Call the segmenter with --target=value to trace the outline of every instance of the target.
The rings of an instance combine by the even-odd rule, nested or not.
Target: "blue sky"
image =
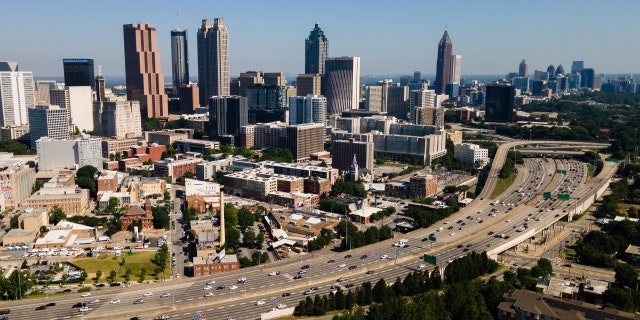
[[[588,1],[566,0],[513,1],[508,0],[482,1],[377,1],[333,0],[315,1],[293,0],[271,1],[222,1],[218,0],[152,1],[144,0],[80,1],[76,0],[50,1],[39,0],[25,1],[12,0],[2,3],[0,60],[18,61],[21,70],[34,72],[35,77],[62,75],[62,58],[94,58],[96,66],[101,64],[104,76],[124,76],[122,25],[130,23],[153,23],[158,31],[158,43],[164,75],[170,78],[170,30],[177,26],[188,30],[191,78],[197,76],[196,32],[203,18],[223,17],[230,34],[230,60],[232,77],[246,70],[260,70],[268,72],[302,73],[304,69],[304,41],[317,20],[330,41],[329,56],[361,56],[361,75],[408,74],[420,69],[426,77],[434,76],[437,44],[446,26],[452,39],[454,53],[463,55],[462,66],[463,74],[504,74],[516,70],[522,58],[527,58],[530,70],[545,70],[550,63],[556,66],[561,62],[568,72],[572,60],[585,60],[585,66],[595,68],[597,73],[640,73],[640,26],[637,15],[640,10],[640,1]]]

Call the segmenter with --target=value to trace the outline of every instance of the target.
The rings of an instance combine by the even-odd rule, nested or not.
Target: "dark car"
[[[471,249],[468,248],[465,248],[464,247],[463,252],[467,252]]]
[[[291,295],[291,294],[292,293],[286,292],[282,294],[282,297],[287,297]]]
[[[343,258],[348,259],[352,257],[353,256],[349,254],[347,255]]]
[[[141,320],[141,317],[135,316],[133,317],[131,317],[130,320]]]
[[[134,301],[133,304],[140,304],[144,303],[144,300],[142,299],[138,299]]]
[[[304,265],[300,268],[303,269],[308,269],[309,267],[309,265]]]
[[[47,308],[47,306],[46,305],[42,305],[37,307],[36,306],[35,310],[46,310]]]
[[[301,275],[297,275],[292,278],[295,280],[297,280],[302,278],[302,276]]]
[[[348,268],[349,270],[353,270],[357,268],[357,266],[355,265],[353,265]]]
[[[366,272],[368,273],[366,274],[370,275],[375,273],[375,271],[374,270],[370,270]]]
[[[328,260],[327,263],[333,263],[336,261],[332,259],[330,260]]]
[[[71,307],[74,308],[80,308],[86,306],[86,303],[80,302],[76,303]]]
[[[354,284],[350,283],[351,284],[347,284],[346,283],[345,288],[350,288],[354,286]]]
[[[359,258],[361,259],[365,259],[369,256],[365,254],[366,255],[363,255]]]
[[[463,246],[464,245],[460,244],[456,247],[459,248],[463,248]]]
[[[51,307],[56,306],[56,303],[54,302],[49,302],[51,303],[47,303],[46,306],[47,307]]]
[[[495,232],[491,231],[486,235],[490,235],[488,236],[494,235],[494,233]]]
[[[221,285],[217,287],[217,290],[220,290],[225,289],[225,286],[223,285]]]

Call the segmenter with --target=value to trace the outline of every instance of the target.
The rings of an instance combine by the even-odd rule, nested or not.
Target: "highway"
[[[293,307],[304,297],[303,292],[315,286],[320,294],[327,293],[332,285],[360,284],[368,280],[374,283],[382,276],[389,283],[420,267],[422,253],[436,255],[438,267],[443,267],[450,261],[464,254],[468,244],[471,251],[482,251],[499,246],[505,241],[487,233],[510,235],[512,239],[540,231],[570,212],[574,200],[541,200],[541,193],[547,191],[555,194],[566,191],[576,198],[591,196],[599,184],[606,183],[616,166],[608,163],[597,178],[587,181],[585,164],[574,161],[527,159],[514,184],[499,197],[500,204],[490,205],[494,200],[488,198],[497,178],[497,164],[503,163],[507,148],[513,147],[511,142],[500,147],[485,188],[477,200],[444,221],[425,229],[420,229],[400,237],[409,239],[409,248],[392,247],[393,239],[342,253],[328,252],[309,254],[301,259],[291,259],[203,278],[183,278],[158,284],[141,284],[126,288],[97,288],[90,297],[83,298],[76,293],[53,297],[1,303],[0,308],[11,307],[10,319],[66,319],[80,317],[84,319],[127,319],[135,315],[147,319],[165,314],[174,319],[191,319],[190,312],[200,310],[212,318],[256,319],[280,303]],[[88,302],[99,298],[99,303],[91,306],[93,310],[83,313],[71,306],[78,302]],[[39,312],[34,309],[49,302],[56,302],[55,306]],[[310,266],[298,281],[294,279],[304,264]],[[438,239],[434,242],[424,240],[430,233],[436,233]],[[555,174],[556,169],[567,169],[567,175]],[[270,271],[279,271],[280,275],[268,276]],[[142,304],[132,304],[136,299],[144,299]],[[119,299],[119,304],[110,304],[111,299]],[[243,283],[237,283],[240,277],[248,279]],[[153,296],[143,297],[145,292],[151,292]],[[170,293],[169,297],[161,298],[162,293]],[[529,227],[518,232],[526,222]],[[257,307],[256,301],[266,301]],[[212,279],[211,288],[205,288]],[[342,276],[346,281],[337,283]],[[286,298],[282,293],[291,293]],[[210,291],[212,296],[205,297]]]

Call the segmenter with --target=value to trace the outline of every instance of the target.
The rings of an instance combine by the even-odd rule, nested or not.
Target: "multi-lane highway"
[[[123,319],[138,315],[145,319],[167,314],[172,319],[191,319],[190,312],[200,310],[213,318],[257,319],[262,313],[283,304],[293,307],[304,297],[303,293],[312,287],[317,287],[316,292],[322,294],[330,291],[332,286],[358,285],[367,280],[374,282],[383,277],[388,281],[392,281],[424,266],[420,259],[423,253],[436,255],[439,268],[468,251],[484,251],[493,249],[511,240],[534,230],[539,231],[570,212],[574,200],[541,200],[541,192],[568,193],[577,200],[582,197],[592,196],[599,184],[607,182],[615,166],[605,166],[600,175],[587,182],[586,165],[575,161],[527,159],[513,185],[497,199],[488,198],[497,176],[494,166],[481,197],[459,212],[429,228],[418,230],[401,237],[409,239],[409,246],[404,248],[391,247],[391,240],[341,253],[325,252],[298,260],[288,260],[203,278],[183,278],[168,282],[148,285],[141,284],[126,288],[107,288],[93,292],[91,297],[82,297],[76,294],[0,304],[0,308],[11,307],[11,319],[66,319],[78,317],[89,319]],[[78,302],[88,302],[99,298],[99,303],[91,305],[92,311],[82,312],[71,306]],[[38,312],[35,307],[54,301],[57,305]],[[499,149],[502,159],[496,158],[496,163],[503,162],[508,144]],[[437,235],[437,241],[424,240],[431,232]],[[555,174],[557,169],[567,170],[567,175]],[[271,271],[278,271],[279,275],[269,276]],[[238,283],[238,278],[247,278],[243,283]],[[133,304],[138,299],[144,300],[139,304]],[[143,295],[151,291],[150,297]],[[497,239],[496,234],[505,236]],[[339,282],[339,277],[347,280]]]

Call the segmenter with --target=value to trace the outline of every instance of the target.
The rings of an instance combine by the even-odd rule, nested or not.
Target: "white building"
[[[94,125],[94,131],[96,135],[120,138],[130,138],[142,136],[142,132],[140,108],[140,103],[137,101],[96,101],[94,104],[94,113],[93,117]]]
[[[325,61],[325,70],[322,81],[322,86],[327,102],[327,114],[340,114],[346,110],[358,108],[360,99],[360,57],[337,57],[335,58],[327,58]]]
[[[290,113],[289,114],[289,124],[298,124],[315,122],[324,124],[327,118],[327,100],[324,96],[318,95],[309,95],[305,96],[298,96],[290,97],[289,102]]]
[[[68,92],[70,123],[73,129],[77,129],[81,132],[94,130],[93,115],[93,99],[92,88],[89,86],[71,86],[64,89]]]
[[[17,64],[14,66],[4,70],[13,70],[11,71],[0,71],[0,127],[4,127],[14,125],[24,125],[28,124],[27,109],[35,106],[34,84],[32,72],[18,72]]]
[[[488,164],[489,164],[490,160],[488,156],[488,149],[479,147],[479,145],[467,143],[463,143],[455,145],[454,156],[455,160],[462,163],[474,164],[475,165],[478,161],[478,168],[481,168]]]
[[[48,137],[52,139],[61,140],[69,139],[70,137],[66,110],[56,105],[43,105],[28,109],[29,126],[30,134],[30,144],[32,149],[36,147],[35,141],[43,137]]]
[[[209,182],[192,179],[185,179],[185,193],[187,197],[195,194],[200,195],[205,195],[220,194],[220,184],[212,182]]]
[[[56,140],[48,138],[41,138],[36,141],[36,145],[39,162],[39,171],[48,171],[60,168],[70,168],[76,165],[80,167],[87,165],[91,165],[99,169],[102,169],[101,142],[102,140],[98,138],[91,138],[85,135],[81,138],[73,140]]]

